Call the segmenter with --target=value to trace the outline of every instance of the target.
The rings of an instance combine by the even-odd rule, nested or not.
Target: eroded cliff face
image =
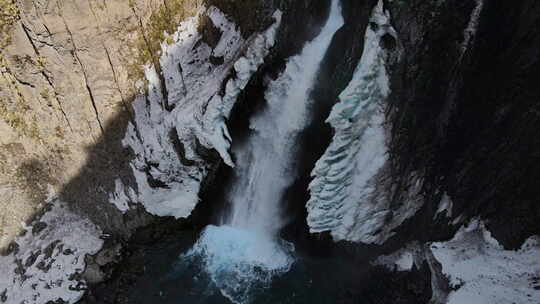
[[[143,64],[149,64],[161,53],[161,42],[167,43],[180,20],[195,14],[202,4],[197,1],[172,1],[167,7],[160,1],[15,1],[1,1],[3,15],[0,57],[2,64],[0,84],[0,191],[4,198],[0,204],[0,265],[7,275],[2,278],[1,302],[30,299],[40,302],[53,301],[61,298],[74,303],[83,293],[84,279],[89,282],[104,279],[100,267],[116,259],[119,251],[119,243],[129,237],[135,228],[155,220],[143,208],[135,207],[125,215],[113,203],[118,200],[117,189],[124,185],[119,181],[134,185],[135,179],[129,163],[134,157],[132,152],[122,145],[128,123],[132,118],[132,101],[136,95],[144,95]],[[98,237],[109,240],[98,257],[85,259],[86,254],[95,254],[105,242]],[[65,276],[48,270],[66,267]],[[92,265],[83,280],[81,274],[87,264]],[[69,233],[83,237],[72,240]]]

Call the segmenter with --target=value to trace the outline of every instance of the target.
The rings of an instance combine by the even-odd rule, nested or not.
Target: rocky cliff
[[[532,51],[538,39],[533,26],[540,16],[536,5],[524,2],[514,5],[497,3],[490,1],[460,2],[446,1],[434,7],[426,3],[414,2],[407,6],[392,2],[391,8],[401,35],[404,52],[403,61],[395,66],[393,98],[389,117],[393,124],[393,152],[395,163],[394,169],[398,176],[414,171],[421,172],[425,176],[424,189],[431,211],[436,210],[436,203],[445,192],[453,201],[452,219],[461,216],[462,221],[479,215],[487,221],[489,230],[508,248],[517,248],[530,236],[538,233],[539,206],[533,202],[537,192],[536,157],[539,145],[533,134],[538,122],[536,111],[538,91],[533,83],[537,76],[538,55]],[[425,15],[417,12],[426,11]]]
[[[0,193],[5,194],[0,206],[0,268],[15,275],[7,287],[0,286],[0,302],[31,295],[42,301],[78,301],[89,283],[95,284],[85,302],[100,303],[121,301],[133,278],[141,275],[131,258],[181,227],[194,229],[212,222],[224,206],[223,193],[230,184],[236,161],[229,148],[245,140],[250,131],[249,118],[264,109],[267,84],[282,72],[288,59],[319,33],[331,1],[137,0],[26,1],[2,0],[0,94]],[[537,160],[540,147],[535,132],[539,123],[537,106],[538,38],[535,27],[540,17],[539,6],[528,0],[518,4],[489,1],[364,1],[342,0],[344,25],[335,35],[321,65],[310,97],[315,101],[313,120],[299,138],[298,176],[283,199],[289,222],[282,234],[307,249],[362,259],[376,265],[365,272],[385,282],[352,287],[351,301],[361,298],[369,303],[428,303],[446,303],[475,289],[468,282],[490,283],[461,270],[474,255],[513,261],[513,266],[502,269],[501,291],[513,280],[522,280],[532,290],[534,286],[536,248],[540,222]],[[36,287],[42,278],[49,287],[56,275],[48,270],[64,263],[73,266],[55,289],[60,295]],[[89,241],[81,243],[67,236],[66,227],[77,231]],[[392,294],[372,291],[392,288]],[[111,283],[97,284],[112,275]],[[456,248],[467,254],[457,255]]]

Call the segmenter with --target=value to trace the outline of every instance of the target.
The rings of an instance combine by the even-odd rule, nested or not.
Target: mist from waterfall
[[[250,120],[251,135],[244,143],[236,145],[232,151],[236,159],[235,175],[233,184],[226,197],[231,209],[226,212],[220,226],[207,226],[192,249],[180,258],[194,260],[200,263],[214,284],[220,289],[221,293],[235,303],[246,303],[250,301],[250,292],[256,288],[264,288],[274,276],[288,271],[294,262],[293,245],[279,238],[278,233],[283,226],[285,217],[282,213],[282,200],[285,190],[293,183],[297,173],[294,164],[298,150],[297,146],[299,134],[306,128],[310,121],[310,94],[315,82],[319,67],[335,33],[344,24],[339,0],[332,0],[329,17],[318,36],[312,41],[306,44],[301,53],[289,59],[283,73],[275,80],[270,83],[265,93],[266,107]]]

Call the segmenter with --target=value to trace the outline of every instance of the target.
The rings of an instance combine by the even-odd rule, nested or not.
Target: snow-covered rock
[[[387,150],[388,133],[385,127],[384,109],[389,92],[389,80],[385,65],[388,53],[381,45],[381,38],[385,35],[390,35],[396,38],[396,34],[391,26],[388,12],[384,11],[382,0],[373,10],[370,24],[365,35],[364,53],[349,85],[340,95],[340,102],[334,106],[327,120],[335,130],[335,134],[330,145],[312,172],[313,180],[310,186],[311,197],[307,205],[308,213],[308,222],[311,232],[330,231],[335,240],[347,240],[368,243],[381,243],[392,235],[392,230],[416,212],[421,205],[417,200],[404,201],[397,210],[392,210],[386,192],[383,188],[385,183],[385,169],[388,159]]]
[[[72,213],[65,204],[53,200],[51,210],[45,213],[38,222],[31,227],[26,227],[27,231],[25,235],[17,238],[18,249],[5,256],[0,256],[0,302],[9,304],[32,303],[37,304],[54,302],[60,299],[68,303],[75,303],[82,297],[86,288],[86,283],[79,276],[85,269],[85,256],[96,254],[104,242],[99,238],[101,231],[88,220]]]
[[[449,294],[447,304],[473,304],[539,303],[540,295],[540,236],[532,237],[527,240],[520,249],[516,251],[504,250],[485,227],[481,221],[473,220],[467,226],[463,226],[451,241],[432,243],[431,249],[436,259],[442,266],[442,271],[449,279],[452,288],[456,289]]]
[[[246,40],[241,36],[240,29],[215,7],[210,7],[181,23],[171,45],[163,44],[160,64],[165,84],[164,88],[159,76],[153,67],[147,67],[148,92],[147,96],[140,96],[134,101],[135,123],[129,125],[123,144],[134,151],[136,158],[131,164],[137,181],[137,191],[125,190],[125,196],[120,193],[114,196],[142,203],[148,212],[160,216],[188,217],[199,200],[198,196],[201,184],[211,168],[199,151],[204,150],[216,150],[227,165],[234,166],[229,151],[231,140],[226,124],[238,96],[262,63],[274,43],[282,15],[280,11],[274,12],[275,23],[264,32],[255,35]],[[202,40],[202,36],[197,30],[201,14],[206,14],[217,28],[221,31],[221,37],[217,45],[213,49]],[[211,56],[223,58],[223,64],[213,65],[210,60]],[[116,200],[113,202],[123,210],[127,206]],[[170,112],[165,109],[164,104],[174,107]],[[162,96],[165,89],[167,96]]]

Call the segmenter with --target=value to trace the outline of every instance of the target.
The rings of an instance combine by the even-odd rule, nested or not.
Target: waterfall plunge
[[[228,199],[232,202],[232,213],[224,220],[223,224],[259,232],[269,235],[275,235],[283,225],[280,204],[284,192],[296,177],[296,173],[293,162],[297,155],[298,134],[309,124],[310,93],[314,83],[318,69],[334,34],[343,24],[338,0],[333,0],[329,19],[317,38],[305,46],[301,54],[290,58],[283,73],[269,85],[265,95],[267,106],[263,112],[251,119],[250,124],[253,133],[245,144],[234,149],[238,166],[236,173],[235,183],[228,195]]]
[[[267,106],[264,111],[250,120],[250,127],[253,132],[245,143],[233,149],[237,164],[234,185],[226,196],[232,205],[230,212],[224,219],[221,226],[210,226],[206,228],[193,248],[181,258],[194,258],[200,262],[221,293],[235,303],[249,303],[251,290],[268,284],[273,276],[288,271],[294,260],[292,256],[293,245],[276,236],[284,224],[280,206],[284,192],[296,177],[294,160],[297,156],[297,144],[299,133],[309,124],[310,93],[315,81],[317,72],[334,34],[344,24],[338,0],[332,0],[331,11],[328,19],[317,38],[307,44],[299,55],[290,58],[283,73],[269,85],[265,95]]]

